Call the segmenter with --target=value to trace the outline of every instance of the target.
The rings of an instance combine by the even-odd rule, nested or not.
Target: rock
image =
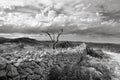
[[[21,67],[25,69],[26,68],[34,69],[35,68],[39,68],[40,67],[37,63],[33,61],[28,61],[30,62],[23,62],[19,64]]]
[[[40,67],[37,63],[33,66],[35,66],[35,68],[40,68]]]
[[[0,70],[1,70],[6,67],[6,63],[0,63]]]
[[[36,74],[40,74],[38,75],[42,74],[42,72],[40,68],[35,68],[34,70],[33,68],[33,72]]]
[[[2,57],[0,57],[0,70],[6,67],[7,60]]]
[[[13,80],[20,80],[20,76],[17,76],[12,79]]]
[[[12,65],[8,65],[7,68],[8,71],[7,76],[14,77],[14,76],[18,76],[19,74],[17,70],[17,68]]]
[[[9,71],[11,70],[12,65],[11,64],[7,64],[6,66],[6,70]]]
[[[84,43],[82,43],[82,44],[76,47],[75,46],[75,50],[82,51],[86,50],[86,49],[88,46]]]
[[[19,63],[23,61],[23,59],[18,59],[17,62]]]
[[[32,67],[33,65],[35,68],[39,68],[40,66],[35,62],[34,61],[30,62]]]
[[[27,76],[29,73],[24,70],[24,69],[20,67],[16,68],[18,69],[18,72],[21,78],[22,77],[23,78]]]
[[[5,77],[6,75],[6,71],[4,70],[0,70],[0,77]]]
[[[36,80],[34,75],[28,75],[27,78],[27,80]]]
[[[13,64],[16,66],[16,67],[20,65],[20,64],[21,63],[17,62]]]
[[[96,68],[90,67],[86,69],[88,72],[89,70],[89,72],[91,75],[93,79],[94,80],[99,79],[97,80],[101,80],[101,79],[103,76],[103,74],[95,69]]]
[[[43,76],[35,74],[35,76],[34,74],[35,80],[41,80],[41,77]]]
[[[30,68],[27,68],[24,70],[30,74],[33,74],[33,72]]]
[[[21,66],[22,68],[26,68],[31,65],[27,62],[23,62],[18,65]]]
[[[31,65],[31,62],[27,61],[29,62],[23,62],[18,65],[22,67],[20,68],[26,69],[24,68],[29,68],[34,69],[34,65]]]
[[[21,80],[22,79],[26,78],[29,74],[30,73],[24,73],[26,72],[20,74],[20,76]]]

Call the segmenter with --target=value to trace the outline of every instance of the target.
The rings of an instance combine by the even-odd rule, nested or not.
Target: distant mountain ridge
[[[41,41],[34,39],[26,37],[17,38],[13,39],[8,38],[0,37],[0,44],[7,43],[17,43],[17,44],[21,43],[31,45],[41,45],[48,46],[52,44],[52,42],[50,41]],[[82,43],[86,43],[87,45],[91,47],[98,48],[111,49],[111,50],[117,52],[115,51],[120,52],[120,44],[108,43],[100,43],[86,42],[76,41],[78,42],[72,41],[61,41],[57,44],[59,45],[63,44],[67,42],[72,45],[74,46],[67,46],[70,47],[77,46],[81,44]]]
[[[8,38],[0,37],[0,41],[1,45],[3,43],[11,42],[9,43],[32,43],[36,44],[40,41],[26,37],[18,38],[12,39]]]
[[[11,40],[8,38],[0,37],[0,45],[2,43],[9,42]]]

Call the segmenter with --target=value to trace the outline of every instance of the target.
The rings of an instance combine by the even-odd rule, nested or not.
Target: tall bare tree
[[[57,30],[56,32],[42,31],[42,32],[46,33],[49,37],[53,44],[52,43],[52,48],[55,49],[56,47],[56,45],[59,41],[59,39],[62,33],[63,33],[63,29],[59,29],[61,30]]]

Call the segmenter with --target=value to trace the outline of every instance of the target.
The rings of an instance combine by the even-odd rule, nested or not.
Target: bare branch
[[[56,41],[55,37],[56,39],[56,36],[54,32],[52,33],[53,35],[53,40]]]
[[[59,38],[62,33],[63,33],[63,29],[59,30],[61,31],[58,31],[57,40],[58,43],[59,39]]]
[[[52,32],[54,33],[51,32],[51,35],[50,32],[46,31],[42,31],[48,35],[53,43],[53,47],[52,45],[53,49],[55,49],[56,45],[59,41],[59,38],[62,33],[63,33],[63,29],[59,30],[58,29],[57,33]],[[52,35],[53,35],[53,36],[52,37]]]
[[[49,32],[45,31],[42,31],[47,34],[51,40],[52,41],[54,41],[52,38],[51,34]]]

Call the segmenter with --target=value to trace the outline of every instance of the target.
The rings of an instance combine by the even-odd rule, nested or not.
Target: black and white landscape
[[[0,0],[0,80],[120,80],[120,0]]]

